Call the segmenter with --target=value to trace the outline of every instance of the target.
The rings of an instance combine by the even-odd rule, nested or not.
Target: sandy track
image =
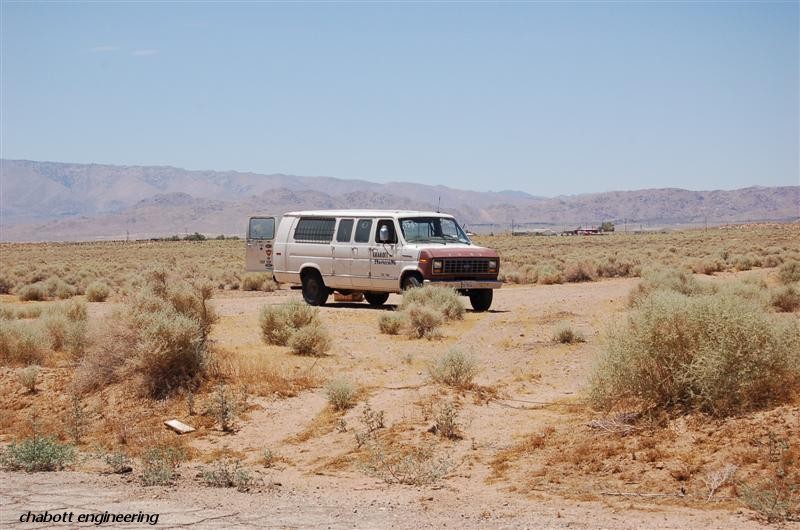
[[[173,528],[196,525],[206,528],[487,528],[752,528],[755,524],[741,515],[728,512],[669,508],[636,509],[625,503],[615,505],[555,499],[542,499],[532,502],[513,496],[503,496],[493,493],[477,498],[471,498],[452,488],[446,487],[440,489],[387,486],[370,481],[342,492],[318,491],[313,480],[297,490],[288,485],[274,486],[261,492],[249,493],[182,486],[172,490],[139,487],[115,476],[104,476],[75,472],[60,472],[34,475],[0,473],[0,501],[2,505],[2,526],[8,528],[45,528],[49,525],[19,524],[18,517],[29,510],[38,511],[87,513],[108,511],[112,513],[159,513],[158,528]],[[149,525],[115,525],[127,528],[143,528]]]

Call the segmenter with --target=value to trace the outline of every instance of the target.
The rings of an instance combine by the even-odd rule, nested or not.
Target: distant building
[[[550,229],[526,229],[524,230],[516,230],[511,234],[514,236],[554,236],[558,234]]]
[[[566,230],[562,232],[562,235],[600,235],[603,233],[600,227],[594,226],[580,226],[573,230]]]

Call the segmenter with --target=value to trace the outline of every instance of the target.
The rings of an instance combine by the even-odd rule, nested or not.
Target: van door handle
[[[352,247],[351,249],[353,254],[356,255],[357,255],[358,251],[358,248],[356,247]]]

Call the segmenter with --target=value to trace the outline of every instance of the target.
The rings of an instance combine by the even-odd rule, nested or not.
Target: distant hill
[[[709,222],[713,224],[770,220],[795,220],[800,218],[800,187],[755,187],[729,191],[694,191],[675,189],[621,191],[550,198],[537,197],[521,191],[480,192],[414,183],[373,183],[368,181],[275,174],[267,175],[237,172],[193,171],[161,166],[128,166],[1,160],[0,189],[0,241],[78,240],[153,237],[187,232],[242,234],[247,217],[254,214],[278,214],[292,210],[314,208],[375,208],[434,209],[441,200],[441,208],[476,230],[489,230],[513,222],[518,225],[563,226],[598,223],[605,220],[659,226]]]

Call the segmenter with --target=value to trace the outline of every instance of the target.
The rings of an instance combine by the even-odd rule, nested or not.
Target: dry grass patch
[[[239,354],[224,350],[215,350],[209,371],[211,377],[238,383],[247,387],[250,393],[261,396],[293,397],[305,390],[316,388],[321,384],[319,374],[311,369],[292,369],[286,365],[270,359],[263,353],[247,354]]]

